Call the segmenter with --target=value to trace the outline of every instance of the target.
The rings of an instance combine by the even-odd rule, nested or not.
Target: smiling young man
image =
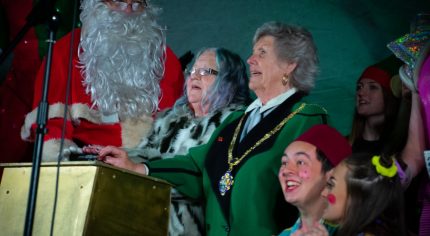
[[[300,217],[292,227],[283,231],[279,236],[287,236],[299,230],[303,232],[308,232],[311,230],[319,230],[314,226],[319,224],[321,217],[326,206],[326,200],[321,196],[321,192],[323,191],[330,172],[334,166],[351,154],[351,147],[345,138],[337,131],[333,128],[327,125],[315,125],[300,136],[285,149],[278,177],[286,201],[297,207],[300,213]],[[329,232],[333,232],[335,228],[329,225],[325,225]]]

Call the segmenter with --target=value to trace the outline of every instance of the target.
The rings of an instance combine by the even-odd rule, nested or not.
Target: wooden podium
[[[168,226],[170,199],[170,185],[164,181],[136,174],[98,162],[62,162],[58,169],[55,163],[42,163],[38,187],[38,192],[33,225],[33,235],[50,235],[51,225],[53,226],[53,235],[149,235],[168,235]],[[31,172],[31,163],[21,163],[19,164],[3,164],[4,171],[0,188],[0,235],[23,235]],[[54,220],[52,220],[55,193],[57,170],[59,170],[59,178],[57,196],[57,203]]]

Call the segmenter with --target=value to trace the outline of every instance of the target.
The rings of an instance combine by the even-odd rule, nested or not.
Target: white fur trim
[[[152,117],[146,116],[144,116],[139,119],[128,119],[123,122],[121,122],[121,126],[122,134],[121,133],[123,147],[128,148],[132,148],[137,147],[142,138],[146,137],[151,129],[153,121]]]
[[[103,124],[100,113],[96,110],[90,109],[90,107],[86,104],[81,103],[77,103],[69,106],[69,111],[71,111],[67,113],[67,119],[71,119],[69,118],[72,117],[72,121],[76,123],[79,122],[79,119],[82,118],[96,124]],[[24,124],[21,129],[21,139],[28,141],[33,141],[31,135],[31,126],[36,123],[38,108],[38,106],[26,115],[25,119]],[[65,107],[63,103],[56,103],[49,106],[48,119],[55,118],[62,118],[64,115],[64,107]]]
[[[35,123],[37,115],[37,108],[35,109],[26,115],[24,123],[22,127],[21,126],[21,131],[20,136],[21,134],[21,139],[28,141],[31,141],[30,137],[31,133],[31,126],[34,122]]]
[[[24,124],[21,129],[21,137],[23,140],[32,141],[31,136],[31,126],[36,122],[38,110],[38,106],[26,115],[25,119]],[[48,119],[53,118],[59,118],[64,116],[64,104],[62,103],[56,103],[49,106],[48,115]],[[69,114],[66,115],[69,117]]]
[[[131,148],[137,146],[142,138],[146,137],[152,126],[153,120],[151,116],[142,116],[141,118],[135,119],[129,119],[120,122],[122,131],[121,137],[122,139],[123,147]],[[101,113],[98,111],[90,108],[87,104],[78,103],[69,106],[69,113],[67,113],[67,120],[71,118],[73,123],[78,123],[80,119],[85,119],[95,124],[105,124],[102,120]],[[25,122],[21,129],[21,139],[29,141],[33,141],[31,135],[31,128],[32,124],[36,123],[37,115],[37,106],[35,109],[26,115]],[[60,103],[57,103],[49,106],[49,112],[48,119],[55,118],[62,118],[64,115],[64,104]],[[58,155],[59,148],[57,148],[54,155]]]
[[[78,104],[73,104],[70,108],[72,118],[74,122],[78,122],[81,118],[85,119],[93,123],[98,124],[102,124],[103,122],[102,123],[101,113],[98,111],[90,108],[87,104],[77,103]]]
[[[58,156],[60,151],[60,139],[52,139],[44,142],[43,146],[42,157],[42,161],[47,162],[52,162],[57,161]],[[71,140],[65,139],[63,145],[63,149],[68,148],[72,146],[77,147],[77,145],[73,142]]]

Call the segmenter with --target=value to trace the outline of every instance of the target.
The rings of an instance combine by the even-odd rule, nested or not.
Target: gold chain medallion
[[[234,183],[234,178],[232,174],[233,168],[237,165],[251,152],[262,143],[268,139],[281,129],[287,122],[305,107],[305,104],[302,104],[298,109],[291,113],[278,124],[277,126],[267,133],[250,148],[239,158],[233,158],[233,149],[237,140],[238,134],[243,121],[245,116],[242,117],[234,132],[234,134],[228,150],[228,162],[229,168],[221,178],[219,182],[219,189],[221,196],[225,196],[226,192],[230,190]]]

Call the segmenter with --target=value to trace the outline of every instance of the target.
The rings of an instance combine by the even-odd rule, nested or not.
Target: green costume
[[[228,150],[241,117],[245,115],[243,111],[235,112],[227,118],[214,133],[207,144],[190,149],[187,155],[148,163],[149,175],[164,179],[175,185],[176,189],[193,198],[203,199],[205,204],[206,230],[208,236],[237,235],[272,235],[277,234],[294,223],[297,215],[296,211],[290,204],[291,218],[290,225],[285,225],[286,205],[277,176],[281,162],[281,158],[286,147],[289,143],[313,125],[326,123],[327,114],[325,110],[319,106],[300,102],[301,96],[296,93],[281,104],[266,116],[239,143],[238,136],[232,150],[233,158],[240,158],[247,150],[251,150],[231,172],[235,182],[223,197],[220,193],[219,184],[221,178],[229,168],[228,161]],[[274,127],[281,123],[292,112],[296,112],[279,130],[255,148],[256,143],[266,134],[270,134]],[[277,224],[277,220],[283,221],[284,225]],[[245,121],[249,113],[244,116]],[[243,129],[243,122],[239,130]]]

